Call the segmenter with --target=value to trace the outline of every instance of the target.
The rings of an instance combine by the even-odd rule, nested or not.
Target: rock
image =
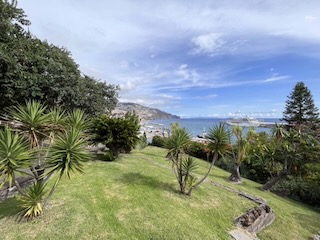
[[[314,240],[320,240],[320,232],[317,232],[319,233],[315,235],[313,239]]]

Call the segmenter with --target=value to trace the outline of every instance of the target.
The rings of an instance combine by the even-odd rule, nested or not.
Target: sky
[[[24,1],[20,0],[18,4],[25,12],[32,24],[29,29],[36,37],[68,49],[84,74],[89,75],[101,81],[120,86],[119,98],[120,102],[133,102],[155,108],[184,117],[229,117],[239,113],[262,118],[281,117],[288,96],[297,82],[303,81],[312,93],[316,106],[320,109],[320,0],[198,0],[161,0],[119,0],[115,1],[63,0],[40,0]]]

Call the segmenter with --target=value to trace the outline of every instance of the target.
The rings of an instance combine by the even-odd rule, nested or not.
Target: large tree
[[[298,82],[291,93],[286,102],[286,108],[283,114],[283,118],[288,124],[293,125],[298,125],[311,123],[312,124],[319,120],[319,114],[318,109],[315,105],[310,91],[303,82]]]
[[[11,2],[1,0],[0,3],[0,102],[0,112],[4,112],[4,108],[18,104],[24,104],[26,100],[38,100],[50,107],[58,105],[68,109],[82,108],[87,114],[94,115],[98,115],[112,110],[116,106],[118,87],[101,82],[80,73],[79,67],[72,58],[70,53],[64,48],[59,47],[37,38],[24,29],[30,24],[26,18],[22,9],[17,8],[15,0]]]

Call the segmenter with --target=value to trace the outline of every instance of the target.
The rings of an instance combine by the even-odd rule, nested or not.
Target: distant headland
[[[119,117],[123,116],[126,112],[130,112],[134,111],[139,117],[139,118],[144,120],[165,119],[180,119],[180,117],[160,110],[156,108],[152,108],[140,105],[140,104],[133,103],[127,102],[119,102],[116,108],[112,111],[112,115]]]

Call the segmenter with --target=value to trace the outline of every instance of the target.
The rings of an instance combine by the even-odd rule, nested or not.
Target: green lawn
[[[0,207],[0,239],[230,239],[228,233],[233,227],[233,220],[255,204],[235,194],[209,184],[205,183],[195,190],[191,198],[180,195],[177,191],[177,185],[169,164],[164,157],[167,151],[154,147],[148,147],[142,151],[136,150],[130,154],[121,156],[118,160],[111,162],[93,161],[86,163],[85,174],[74,176],[70,181],[65,179],[61,182],[52,198],[51,204],[43,216],[30,222],[17,222],[15,218],[16,208],[15,209],[16,199],[10,199],[2,203]],[[320,214],[301,204],[258,189],[259,185],[246,179],[242,185],[232,185],[225,180],[229,173],[214,167],[210,179],[266,199],[277,215],[274,223],[261,232],[258,237],[262,239],[307,239],[320,230]],[[199,160],[198,175],[205,172],[206,163]]]

